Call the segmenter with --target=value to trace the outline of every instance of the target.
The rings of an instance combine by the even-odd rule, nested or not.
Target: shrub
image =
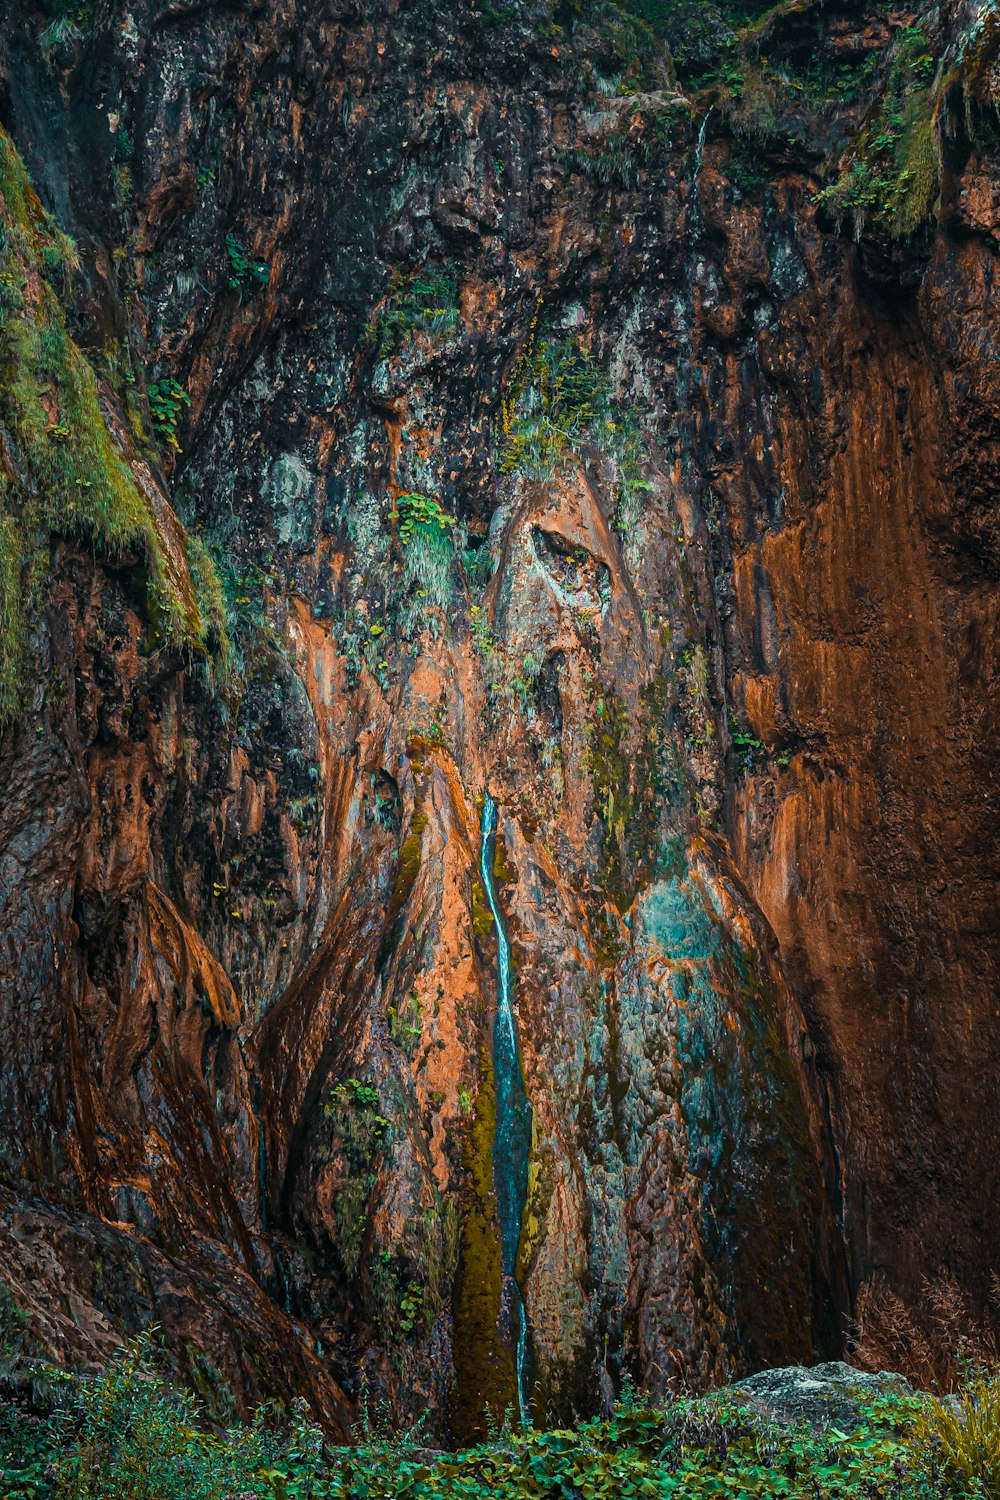
[[[56,1462],[55,1500],[223,1500],[239,1491],[252,1492],[258,1475],[269,1467],[277,1445],[262,1423],[220,1435],[202,1430],[200,1405],[190,1393],[173,1389],[157,1369],[151,1333],[131,1340],[98,1379],[78,1381],[71,1406],[64,1416],[67,1440]]]
[[[51,1470],[58,1455],[57,1433],[52,1423],[39,1419],[20,1405],[0,1398],[0,1492],[6,1500],[48,1500],[52,1493]]]

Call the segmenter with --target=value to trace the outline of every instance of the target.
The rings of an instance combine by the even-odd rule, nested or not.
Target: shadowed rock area
[[[346,1433],[364,1382],[401,1422],[429,1410],[433,1440],[475,1442],[519,1394],[496,1190],[498,950],[494,898],[508,938],[531,1147],[514,1274],[530,1332],[531,1413],[541,1422],[607,1409],[626,1376],[658,1396],[844,1354],[858,1299],[877,1279],[918,1322],[923,1278],[946,1274],[981,1311],[999,1243],[997,670],[1000,443],[996,279],[1000,232],[1000,31],[989,5],[787,1],[725,14],[712,4],[290,0],[0,3],[0,1276],[54,1357],[94,1368],[125,1334],[158,1323],[185,1378],[228,1382],[242,1412],[269,1396],[303,1395],[332,1433]],[[482,882],[483,800],[498,804],[491,891]]]

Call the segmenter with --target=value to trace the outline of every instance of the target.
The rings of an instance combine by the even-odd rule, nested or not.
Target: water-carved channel
[[[527,1319],[523,1299],[515,1275],[528,1183],[531,1136],[531,1106],[524,1087],[518,1042],[508,936],[496,896],[494,870],[497,827],[497,806],[487,791],[484,798],[481,825],[481,876],[497,934],[498,1000],[493,1042],[496,1107],[493,1168],[500,1226],[503,1287],[502,1312],[514,1350],[519,1416],[523,1426],[529,1423],[529,1345]]]

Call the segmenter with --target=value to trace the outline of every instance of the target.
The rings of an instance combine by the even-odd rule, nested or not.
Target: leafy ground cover
[[[816,1500],[989,1500],[1000,1495],[1000,1382],[986,1373],[973,1376],[955,1400],[916,1395],[903,1384],[850,1393],[857,1419],[845,1422],[779,1422],[737,1388],[656,1408],[629,1391],[610,1415],[563,1430],[502,1431],[486,1445],[454,1454],[425,1450],[419,1432],[390,1437],[365,1415],[352,1448],[330,1448],[300,1402],[289,1410],[262,1408],[251,1422],[223,1430],[209,1426],[195,1397],[172,1387],[161,1371],[151,1340],[130,1343],[98,1378],[56,1378],[36,1365],[0,1403],[0,1492],[6,1500],[362,1500],[638,1500],[762,1500],[793,1496]],[[44,1390],[48,1411],[38,1416],[38,1390]]]

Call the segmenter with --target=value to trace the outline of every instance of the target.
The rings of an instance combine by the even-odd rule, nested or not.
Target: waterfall
[[[531,1137],[531,1107],[524,1088],[517,1035],[508,937],[496,895],[493,873],[497,827],[497,806],[487,791],[482,809],[480,870],[488,904],[494,920],[497,946],[498,1002],[493,1041],[496,1117],[493,1153],[493,1169],[501,1236],[502,1300],[514,1339],[518,1409],[522,1426],[529,1426],[529,1358],[527,1318],[521,1293],[515,1275],[523,1211],[526,1204]]]
[[[712,113],[714,106],[710,104],[701,122],[697,139],[692,186],[692,201],[691,228],[696,229],[700,224],[701,211],[699,187],[699,179],[702,166],[709,119]]]

